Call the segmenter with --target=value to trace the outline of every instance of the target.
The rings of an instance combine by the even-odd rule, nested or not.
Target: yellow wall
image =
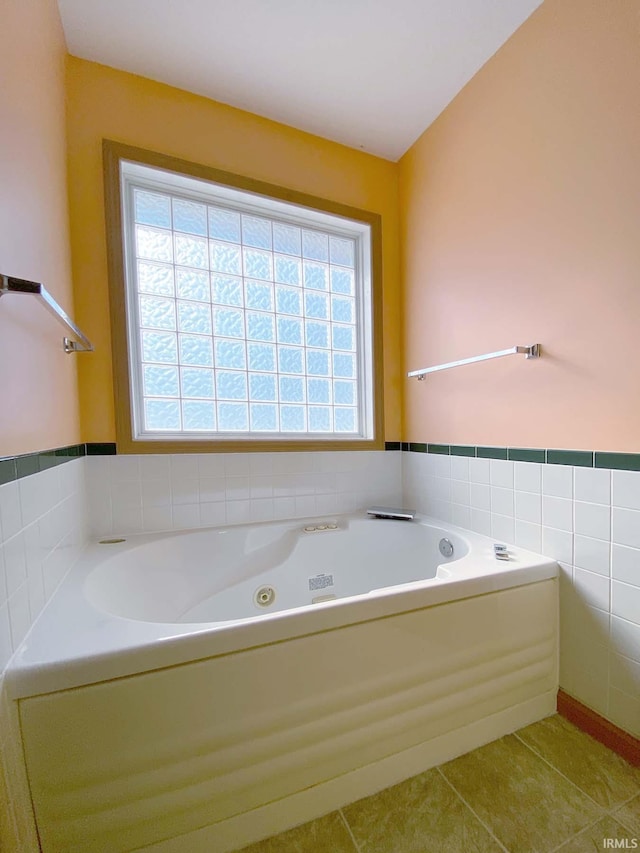
[[[486,65],[401,160],[401,227],[403,242],[405,368],[409,370],[513,346],[541,342],[545,354],[539,362],[527,362],[520,356],[448,371],[406,384],[405,440],[453,444],[531,446],[640,451],[640,359],[637,354],[640,324],[640,14],[637,0],[547,0]]]
[[[1,4],[0,92],[0,273],[42,282],[69,313],[73,313],[71,281],[66,182],[64,61],[66,48],[55,0],[23,0]],[[0,457],[78,443],[80,439],[76,371],[77,355],[66,355],[62,348],[63,329],[32,297],[8,296],[0,298]]]
[[[115,440],[102,177],[101,141],[107,138],[219,168],[376,212],[383,216],[385,390],[386,440],[399,440],[401,427],[400,322],[400,296],[398,282],[397,165],[166,85],[69,56],[67,70],[68,157],[75,302],[79,323],[96,343],[96,354],[80,362],[80,383],[83,433],[87,441],[111,441]]]

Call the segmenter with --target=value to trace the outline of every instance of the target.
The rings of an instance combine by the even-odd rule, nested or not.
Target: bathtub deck
[[[404,782],[295,829],[242,849],[242,853],[360,853],[403,853],[422,849],[431,853],[492,853],[536,850],[540,853],[584,853],[589,850],[602,850],[604,838],[626,840],[628,849],[635,838],[640,846],[640,772],[559,716],[553,716]]]

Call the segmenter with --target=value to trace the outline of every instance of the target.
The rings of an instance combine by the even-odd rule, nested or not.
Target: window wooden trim
[[[380,215],[332,201],[166,155],[103,139],[103,154],[107,251],[116,433],[118,453],[170,453],[296,451],[384,450],[384,439],[382,308],[382,247]],[[330,440],[323,439],[277,440],[248,438],[243,440],[211,439],[173,440],[133,439],[128,349],[120,167],[120,160],[127,160],[213,182],[366,223],[371,229],[372,272],[373,392],[374,437],[370,439]]]

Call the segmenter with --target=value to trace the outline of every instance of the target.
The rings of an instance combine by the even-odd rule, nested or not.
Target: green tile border
[[[432,444],[428,443],[401,442],[402,451],[419,452],[440,455],[444,454],[475,458],[494,459],[584,467],[633,471],[640,471],[640,453],[627,453],[565,449],[522,448]]]
[[[86,455],[91,456],[116,455],[117,453],[116,443],[86,443]]]
[[[607,452],[599,452],[595,451],[595,468],[606,468],[631,471],[640,471],[640,454]]]
[[[87,445],[79,444],[33,453],[20,455],[12,457],[5,457],[0,460],[0,486],[49,469],[87,454]]]
[[[427,452],[433,454],[446,455],[450,455],[450,445],[434,444],[427,444]]]
[[[593,467],[593,461],[594,455],[593,451],[560,450],[554,449],[547,449],[547,464],[568,465],[582,467]]]
[[[506,447],[476,447],[476,454],[479,458],[507,460],[508,451]]]
[[[508,460],[517,461],[541,463],[545,463],[546,459],[546,452],[544,449],[526,448],[508,448]]]
[[[558,449],[496,447],[461,445],[449,445],[418,442],[385,442],[385,451],[401,451],[466,457],[564,465],[579,467],[590,467],[631,471],[640,471],[640,453],[629,453]],[[48,469],[83,456],[108,456],[117,454],[116,444],[111,442],[95,442],[68,446],[35,453],[0,458],[0,486]]]
[[[452,445],[450,448],[450,454],[452,455],[468,457],[476,457],[476,446],[456,446]]]

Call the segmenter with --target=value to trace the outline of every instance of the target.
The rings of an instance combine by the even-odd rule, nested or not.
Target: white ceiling
[[[69,51],[74,55],[166,83],[220,101],[394,161],[404,153],[470,79],[540,4],[543,0],[58,0]]]

